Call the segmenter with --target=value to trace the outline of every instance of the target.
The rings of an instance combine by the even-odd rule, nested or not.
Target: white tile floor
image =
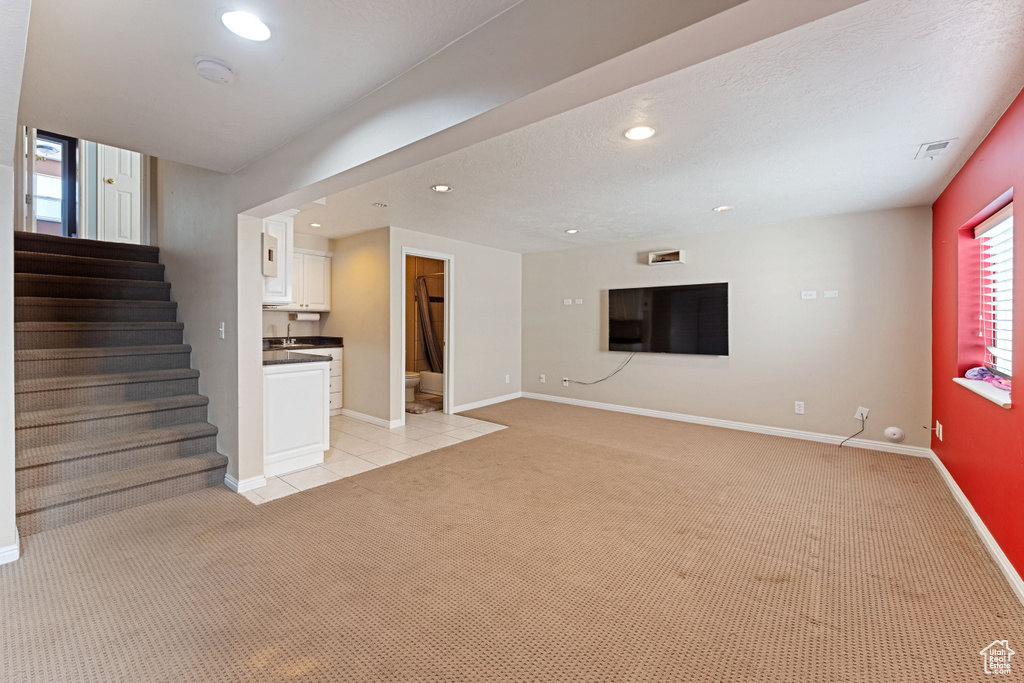
[[[330,437],[332,449],[325,452],[325,460],[322,464],[280,476],[268,477],[266,486],[242,494],[253,503],[257,504],[283,497],[454,444],[501,430],[504,426],[456,415],[445,415],[439,411],[420,415],[406,414],[406,426],[391,430],[341,416],[332,417]]]

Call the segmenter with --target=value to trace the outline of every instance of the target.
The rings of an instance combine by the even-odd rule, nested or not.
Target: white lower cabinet
[[[264,366],[264,476],[276,476],[321,463],[324,458],[324,452],[330,448],[329,420],[331,388],[331,362],[311,362]]]

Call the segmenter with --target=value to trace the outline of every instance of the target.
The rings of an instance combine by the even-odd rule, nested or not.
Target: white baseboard
[[[402,420],[387,420],[369,415],[357,412],[349,409],[343,408],[340,413],[346,417],[389,429],[393,429],[402,426],[405,422]]]
[[[452,408],[452,413],[459,413],[464,411],[471,410],[488,406],[523,397],[523,392],[516,392],[492,398],[474,402],[458,406]]]
[[[565,397],[523,392],[521,397],[568,404],[598,409],[724,428],[838,445],[847,437],[718,419],[664,411],[590,401]],[[861,439],[851,439],[845,443],[852,447],[903,454],[918,457],[930,457],[931,453],[930,449],[887,442]]]
[[[1,565],[13,562],[19,559],[20,555],[20,536],[16,529],[15,544],[4,547],[0,547],[0,565]]]
[[[929,457],[952,494],[954,498],[967,517],[989,553],[1008,582],[1020,602],[1024,607],[1024,581],[1004,553],[968,499],[939,458],[934,452],[930,451]]]
[[[257,476],[248,478],[240,481],[228,473],[225,477],[225,485],[231,490],[238,493],[242,493],[266,486],[266,480],[265,476]]]

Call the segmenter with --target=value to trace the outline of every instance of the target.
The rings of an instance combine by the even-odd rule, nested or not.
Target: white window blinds
[[[975,228],[975,237],[981,241],[981,334],[985,348],[985,366],[1007,377],[1012,376],[1013,278],[1013,215],[1011,203]]]

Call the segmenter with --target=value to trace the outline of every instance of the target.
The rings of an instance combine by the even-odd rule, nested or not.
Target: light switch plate
[[[583,300],[584,299],[578,298],[574,300],[574,303],[577,305],[581,305],[584,303]]]
[[[838,290],[824,290],[824,298],[838,298],[839,294]]]
[[[817,299],[817,291],[801,291],[801,299],[806,300],[813,299]]]
[[[572,305],[572,299],[563,299],[563,304],[564,306],[568,306]]]

